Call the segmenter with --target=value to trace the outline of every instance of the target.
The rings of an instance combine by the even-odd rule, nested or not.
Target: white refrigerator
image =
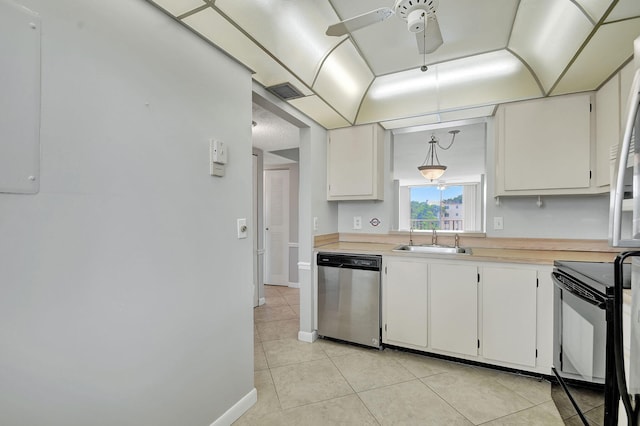
[[[625,113],[623,136],[618,146],[613,185],[611,191],[610,231],[609,236],[611,246],[622,248],[632,263],[632,272],[631,305],[623,308],[621,299],[616,301],[618,310],[615,317],[620,320],[614,322],[618,334],[616,364],[618,383],[621,395],[621,405],[625,407],[620,416],[620,424],[637,426],[640,420],[640,37],[634,41],[634,76]],[[622,296],[622,289],[620,288],[617,295]]]

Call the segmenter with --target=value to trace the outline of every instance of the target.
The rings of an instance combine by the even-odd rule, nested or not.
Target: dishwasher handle
[[[382,261],[381,256],[369,255],[347,255],[331,253],[318,253],[317,258],[317,263],[318,267],[328,267],[363,270],[376,271],[380,271]]]

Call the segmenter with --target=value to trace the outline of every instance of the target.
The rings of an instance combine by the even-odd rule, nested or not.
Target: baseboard
[[[258,306],[261,306],[265,304],[266,302],[266,298],[264,297],[260,298],[259,297],[259,301]]]
[[[211,426],[228,426],[230,425],[239,418],[257,402],[257,391],[254,387],[250,392],[241,399],[210,425]]]
[[[307,332],[299,331],[298,334],[298,340],[310,343],[313,343],[318,338],[318,334],[315,330],[312,332]]]
[[[298,282],[289,282],[288,285],[288,287],[293,288],[298,288],[299,290],[300,286],[300,283]]]

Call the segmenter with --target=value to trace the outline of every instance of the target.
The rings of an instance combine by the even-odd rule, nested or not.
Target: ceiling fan
[[[350,33],[354,31],[385,20],[395,14],[407,22],[408,30],[416,35],[416,39],[418,46],[418,50],[420,54],[432,53],[443,44],[442,36],[436,16],[436,9],[438,5],[438,0],[396,0],[393,8],[383,7],[342,21],[328,27],[325,35],[332,36],[341,36]]]

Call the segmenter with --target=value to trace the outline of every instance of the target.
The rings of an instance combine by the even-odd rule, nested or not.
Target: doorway
[[[290,187],[289,170],[264,170],[264,201],[265,239],[265,284],[289,286],[289,255],[290,199],[289,195]]]

